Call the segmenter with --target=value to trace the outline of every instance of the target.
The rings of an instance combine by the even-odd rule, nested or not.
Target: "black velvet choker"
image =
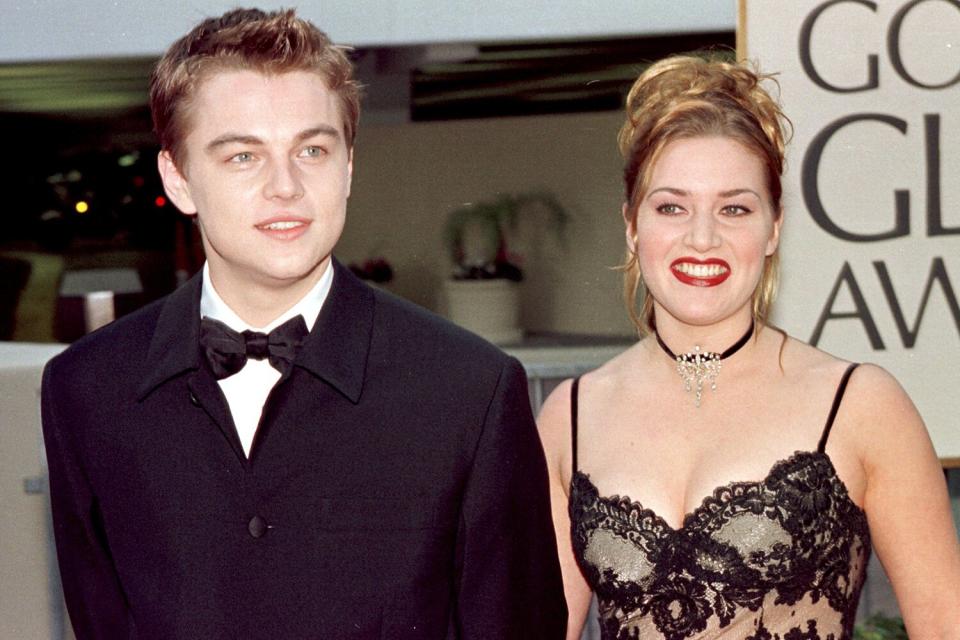
[[[709,383],[711,390],[715,391],[717,387],[716,381],[722,365],[721,361],[739,351],[748,341],[755,329],[755,323],[752,319],[748,330],[732,345],[721,353],[702,351],[699,345],[695,345],[694,351],[676,354],[665,344],[658,332],[655,334],[657,342],[663,351],[677,363],[677,371],[684,383],[686,391],[690,391],[696,388],[696,406],[700,407],[704,383]]]

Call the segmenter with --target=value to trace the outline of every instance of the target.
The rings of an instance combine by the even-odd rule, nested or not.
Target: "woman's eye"
[[[673,203],[665,203],[656,207],[656,210],[660,213],[670,215],[680,214],[683,210],[681,206]]]
[[[721,210],[724,215],[731,216],[739,216],[747,214],[751,212],[751,210],[741,205],[726,205]]]

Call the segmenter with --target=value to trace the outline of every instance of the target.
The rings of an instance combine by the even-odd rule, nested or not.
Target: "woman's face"
[[[761,159],[734,139],[716,136],[674,140],[665,147],[653,168],[648,190],[634,212],[625,211],[628,244],[636,251],[644,282],[652,298],[658,320],[666,313],[686,324],[705,326],[736,316],[751,315],[751,298],[761,276],[765,257],[773,254],[777,247],[782,218],[773,208]]]

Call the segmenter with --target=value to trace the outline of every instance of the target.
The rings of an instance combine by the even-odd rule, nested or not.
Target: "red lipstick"
[[[680,281],[691,286],[708,287],[717,286],[726,280],[731,272],[730,266],[726,261],[716,258],[702,260],[691,257],[682,257],[673,261],[670,266],[672,274]]]

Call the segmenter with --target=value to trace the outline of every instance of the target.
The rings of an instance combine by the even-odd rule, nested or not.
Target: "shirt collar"
[[[209,262],[205,263],[203,268],[200,304],[200,317],[206,316],[219,321],[239,332],[247,330],[260,331],[266,333],[297,315],[302,315],[309,331],[312,330],[332,286],[334,269],[332,259],[318,281],[298,302],[264,327],[254,327],[243,321],[223,300],[213,286],[209,273]]]
[[[333,386],[354,403],[360,402],[374,330],[375,300],[374,292],[334,259],[328,271],[337,271],[336,277],[330,276],[329,299],[318,302],[322,307],[319,314],[310,318],[318,325],[307,337],[295,363]],[[175,291],[159,306],[156,324],[144,366],[144,372],[137,398],[141,401],[158,386],[186,371],[196,371],[201,365],[199,348],[200,300],[202,292],[203,275],[199,273]],[[335,279],[337,287],[331,287]]]

